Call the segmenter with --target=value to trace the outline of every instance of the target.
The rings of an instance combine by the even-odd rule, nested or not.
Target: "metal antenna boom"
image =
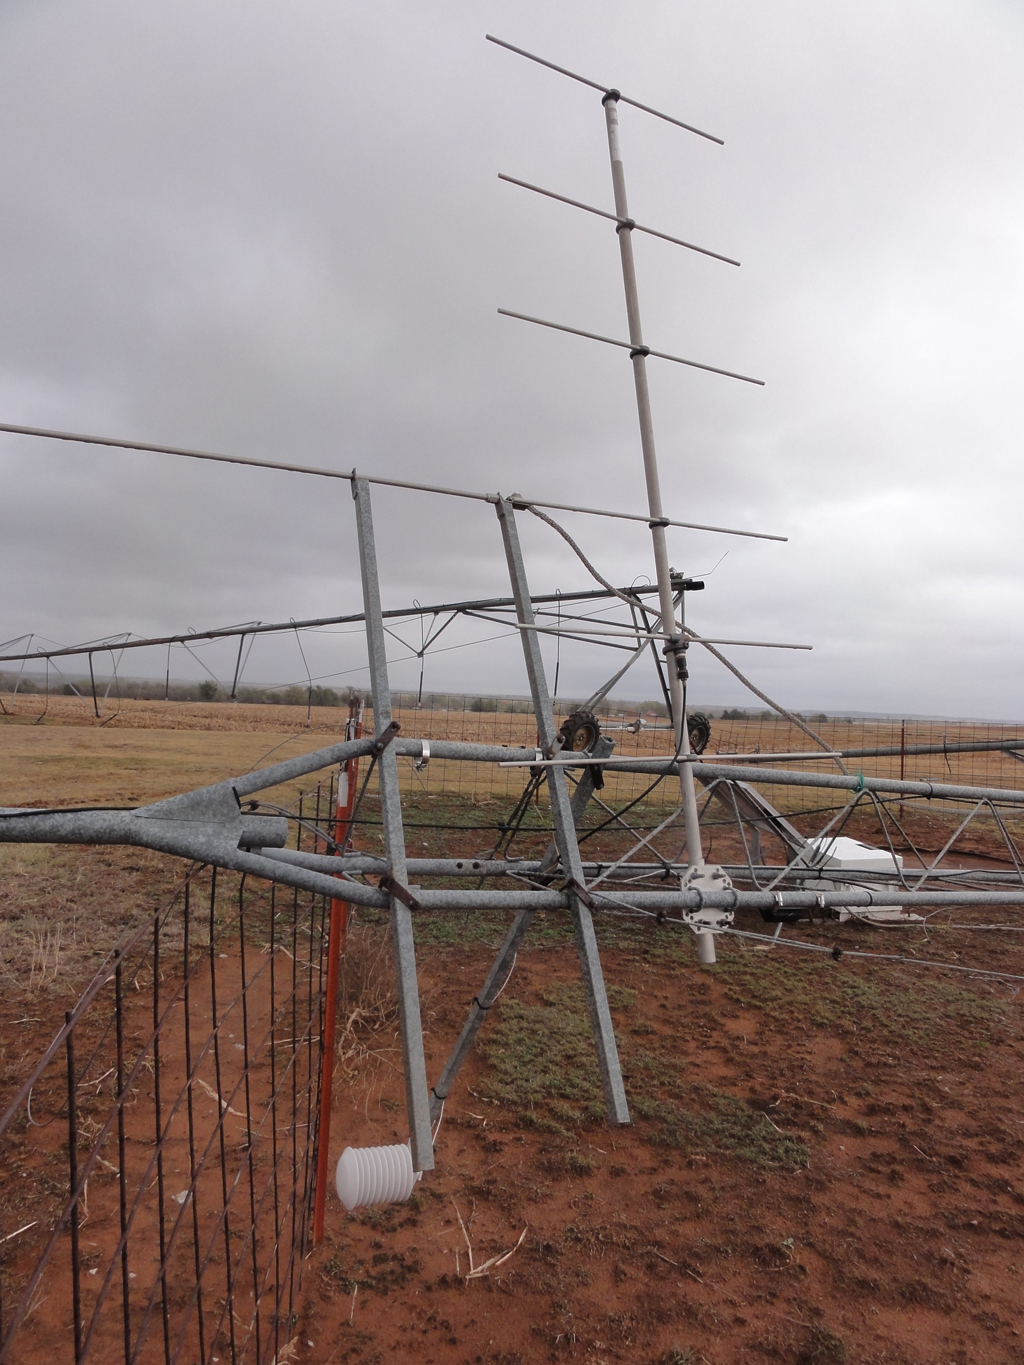
[[[685,641],[676,628],[674,595],[668,553],[646,367],[647,350],[643,341],[639,301],[630,228],[617,226],[638,414],[658,588],[662,632],[669,637],[666,647],[676,750],[683,757],[690,752],[685,710]],[[616,92],[603,96],[616,214],[623,219],[629,219],[623,163],[619,140]],[[695,783],[691,764],[685,761],[678,766],[689,866],[696,869],[703,866]]]

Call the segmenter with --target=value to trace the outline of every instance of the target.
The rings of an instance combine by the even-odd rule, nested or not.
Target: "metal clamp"
[[[421,755],[419,759],[414,760],[413,765],[414,771],[419,773],[424,771],[428,766],[430,759],[430,747],[429,740],[425,739],[421,741]]]
[[[400,902],[412,911],[421,911],[423,908],[421,904],[412,894],[408,888],[399,882],[390,874],[386,874],[378,883],[379,888],[389,895]]]
[[[396,738],[401,728],[400,724],[393,720],[381,733],[377,738],[373,750],[374,755],[379,757],[393,740]]]
[[[565,889],[573,895],[592,912],[600,908],[594,898],[580,882],[570,877],[565,884]]]

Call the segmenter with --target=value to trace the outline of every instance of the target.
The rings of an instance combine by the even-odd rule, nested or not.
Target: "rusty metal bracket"
[[[372,750],[374,756],[379,757],[393,740],[397,737],[400,731],[401,727],[399,723],[395,721],[391,721],[387,727],[377,737]]]
[[[386,874],[378,883],[379,889],[398,900],[411,911],[421,911],[424,907],[411,893],[409,889],[394,878],[390,874]]]

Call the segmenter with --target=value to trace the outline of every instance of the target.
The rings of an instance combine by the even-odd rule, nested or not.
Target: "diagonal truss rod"
[[[535,911],[525,907],[516,915],[482,988],[474,998],[464,1027],[431,1093],[431,1117],[434,1122],[439,1118],[444,1103],[487,1015],[511,976],[519,949],[533,920]],[[584,773],[571,799],[571,812],[574,825],[578,825],[594,792],[595,778],[593,773]],[[543,876],[553,871],[558,860],[557,845],[553,842],[543,859],[530,869],[534,876]],[[607,757],[613,751],[613,742],[602,736],[594,748],[599,757]],[[507,868],[502,861],[498,872],[503,875]]]
[[[432,1170],[434,1163],[421,1014],[418,987],[397,762],[393,745],[388,744],[378,758],[378,777],[386,860],[392,946],[396,974],[412,1164],[415,1171]],[[352,491],[355,504],[376,741],[380,743],[388,733],[393,733],[390,694],[369,484],[363,479],[353,478]]]

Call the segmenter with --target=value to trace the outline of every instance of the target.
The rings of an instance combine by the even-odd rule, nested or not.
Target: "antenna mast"
[[[686,712],[687,641],[677,617],[665,531],[670,522],[663,509],[646,366],[649,355],[680,362],[680,358],[653,350],[644,343],[631,236],[635,228],[732,265],[740,264],[731,258],[637,224],[629,215],[624,168],[619,135],[618,106],[621,101],[722,146],[721,139],[623,95],[618,89],[607,87],[488,34],[492,42],[602,93],[614,196],[614,215],[504,174],[499,178],[616,222],[628,324],[628,344],[501,309],[507,315],[628,348],[633,371],[657,583],[661,629],[666,639],[664,650],[668,664],[671,708],[677,755],[686,756],[690,751]],[[679,763],[679,779],[687,849],[688,872],[683,883],[700,884],[705,874],[692,763]],[[760,386],[764,381],[684,359],[682,363]],[[714,881],[722,875],[715,868]]]
[[[664,650],[667,657],[672,715],[677,751],[681,756],[689,753],[685,692],[687,644],[677,625],[660,485],[646,365],[648,350],[644,345],[632,242],[632,224],[629,218],[624,169],[619,136],[618,108],[619,92],[611,89],[603,96],[616,215],[620,220],[616,226],[620,255],[640,433],[662,629],[667,638]],[[704,865],[692,764],[680,764],[679,773],[688,863],[692,867]]]

